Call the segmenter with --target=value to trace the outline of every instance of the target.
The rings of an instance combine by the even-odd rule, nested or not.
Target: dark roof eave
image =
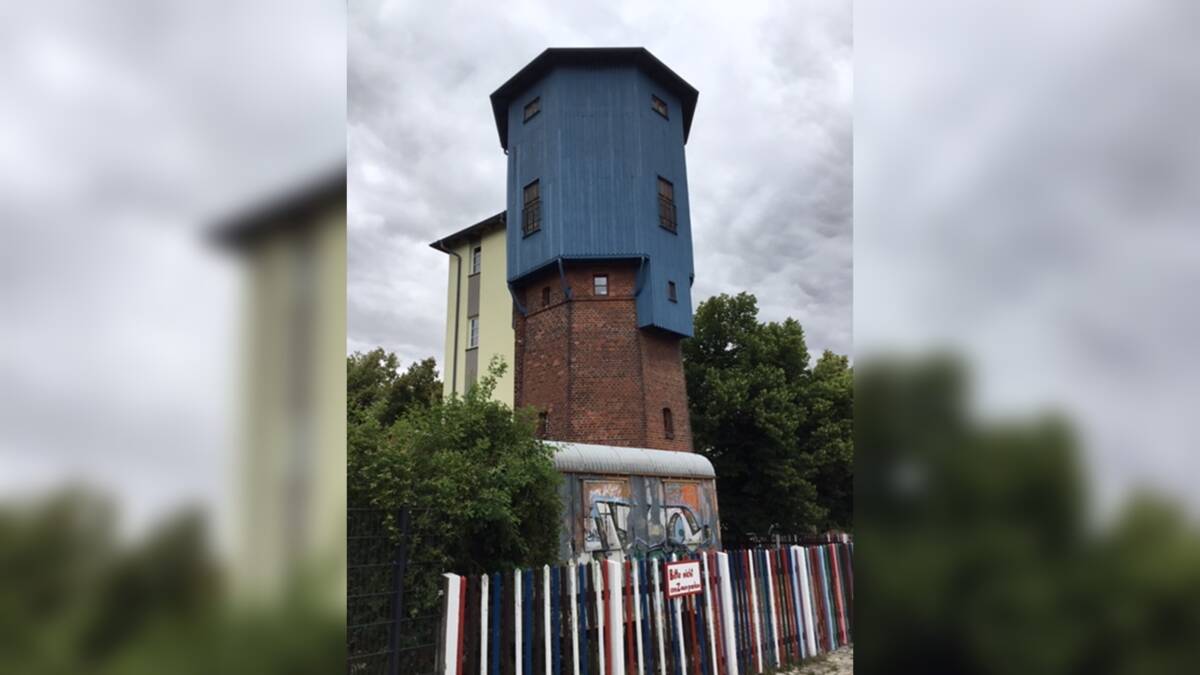
[[[643,47],[625,48],[547,48],[497,89],[490,97],[502,148],[508,150],[507,127],[507,114],[508,102],[519,93],[530,86],[553,68],[560,65],[594,65],[633,64],[667,87],[680,98],[682,104],[684,141],[687,142],[698,96],[698,91]]]
[[[448,246],[454,241],[465,238],[477,233],[481,233],[495,227],[504,227],[506,224],[506,211],[502,211],[429,244],[431,248],[445,252]]]
[[[208,238],[218,246],[233,249],[241,249],[254,244],[275,232],[304,226],[311,215],[325,204],[346,200],[346,166],[342,165],[317,175],[290,191],[278,195],[245,209],[240,213],[213,226],[207,233]]]

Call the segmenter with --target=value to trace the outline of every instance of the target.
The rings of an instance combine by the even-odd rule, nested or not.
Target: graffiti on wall
[[[693,481],[676,481],[651,478],[634,478],[644,487],[642,499],[631,498],[630,479],[582,479],[582,512],[578,552],[595,557],[604,557],[612,553],[642,555],[667,554],[673,552],[692,552],[715,544],[714,528],[716,515],[711,495],[712,485]]]
[[[586,517],[583,529],[583,551],[599,551],[623,549],[628,538],[629,517],[632,504],[629,498],[629,481],[618,479],[584,480],[582,484]]]

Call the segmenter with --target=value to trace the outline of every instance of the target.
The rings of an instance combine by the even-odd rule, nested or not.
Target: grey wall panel
[[[481,274],[468,276],[467,311],[467,317],[478,316],[480,312],[480,296]]]
[[[465,386],[468,388],[476,383],[478,378],[479,349],[471,349],[466,351],[465,366]]]

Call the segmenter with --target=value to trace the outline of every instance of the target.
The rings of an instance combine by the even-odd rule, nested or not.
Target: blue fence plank
[[[582,564],[577,566],[576,571],[579,579],[577,601],[579,620],[579,631],[577,636],[580,656],[580,669],[581,675],[589,675],[590,657],[588,638],[588,630],[590,626],[587,608],[588,604],[587,600],[591,597],[591,592],[590,576],[587,572],[587,566]]]
[[[522,574],[522,657],[523,670],[521,675],[531,675],[532,670],[533,624],[533,590],[534,578],[532,570],[524,570]]]
[[[501,599],[502,575],[498,573],[490,574],[489,587],[491,597],[489,601],[489,624],[488,628],[490,634],[488,644],[489,651],[487,658],[489,675],[499,675],[500,671],[499,657],[501,652],[500,627],[504,620]]]

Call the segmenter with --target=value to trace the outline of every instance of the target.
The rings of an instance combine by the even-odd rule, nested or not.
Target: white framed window
[[[477,316],[468,318],[468,340],[467,349],[477,348],[479,339],[479,321]]]
[[[593,294],[597,296],[608,296],[608,276],[605,274],[594,275]]]
[[[471,266],[471,274],[479,274],[481,270],[481,265],[482,251],[481,247],[475,247],[472,249]]]

